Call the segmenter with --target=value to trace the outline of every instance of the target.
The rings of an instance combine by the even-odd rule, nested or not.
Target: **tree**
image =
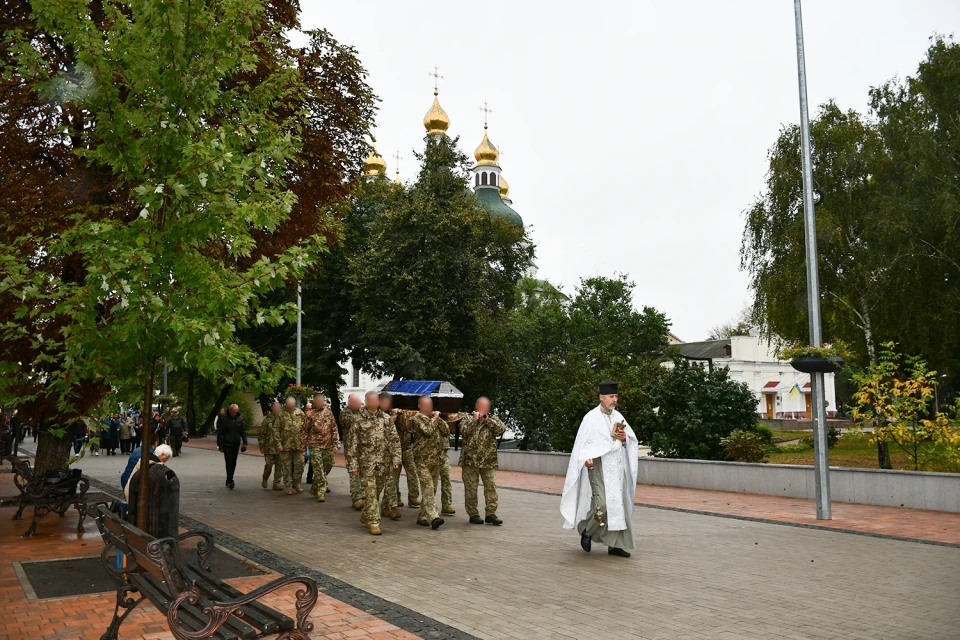
[[[68,318],[60,337],[47,345],[35,361],[40,364],[55,354],[63,358],[63,366],[53,371],[47,385],[67,399],[76,392],[76,380],[97,379],[116,389],[142,388],[143,407],[149,408],[154,398],[153,381],[161,358],[197,370],[202,376],[252,388],[276,379],[279,370],[236,339],[236,329],[251,324],[280,323],[292,313],[294,305],[260,306],[258,297],[300,273],[312,260],[321,242],[310,238],[277,254],[249,260],[256,246],[255,231],[270,233],[289,217],[296,198],[285,186],[286,171],[298,148],[298,121],[274,109],[292,101],[300,88],[295,67],[277,58],[271,73],[255,80],[248,75],[263,61],[262,51],[276,51],[283,37],[280,26],[267,21],[262,5],[250,0],[233,0],[209,7],[183,3],[134,2],[104,7],[105,19],[96,25],[86,2],[40,2],[33,3],[40,27],[59,36],[75,54],[82,81],[93,89],[70,97],[97,124],[82,130],[83,155],[92,164],[111,173],[123,200],[76,206],[63,234],[48,239],[38,251],[76,260],[78,267],[72,278],[54,280],[32,272],[22,238],[7,255],[6,284],[25,301],[19,313],[37,322],[56,315]],[[57,75],[25,42],[17,59],[22,75]]]
[[[510,426],[522,435],[522,448],[570,451],[583,415],[597,404],[597,385],[607,377],[620,382],[620,407],[629,417],[648,407],[647,389],[662,372],[658,361],[665,349],[669,324],[664,315],[649,307],[636,311],[632,294],[635,286],[625,275],[613,278],[597,277],[583,279],[571,300],[537,281],[524,281],[524,303],[510,315],[508,325],[508,353],[511,359],[510,374],[504,378],[498,406],[507,415]]]
[[[943,464],[955,469],[960,463],[960,434],[952,431],[948,414],[939,411],[929,418],[937,380],[937,372],[929,370],[925,362],[919,357],[907,357],[897,352],[895,343],[884,343],[881,348],[877,362],[855,376],[858,389],[854,396],[855,404],[853,416],[861,428],[872,424],[875,428],[873,439],[894,444],[906,454],[915,470],[927,469],[931,464]]]
[[[354,360],[370,371],[408,377],[450,380],[464,390],[483,388],[497,376],[504,345],[489,333],[519,301],[517,283],[532,260],[533,250],[522,228],[490,213],[467,189],[467,158],[456,148],[457,140],[428,137],[424,153],[416,155],[422,166],[417,181],[404,191],[371,223],[369,245],[350,259],[350,275],[356,306],[352,320],[364,339],[353,352]]]
[[[755,433],[757,425],[757,399],[747,385],[730,379],[728,369],[724,367],[710,372],[701,366],[693,365],[678,356],[673,356],[673,367],[665,370],[647,390],[648,407],[639,413],[633,424],[640,440],[648,443],[653,454],[660,457],[717,460],[725,459],[725,451],[722,440],[736,430]]]
[[[144,261],[181,252],[185,262],[199,251],[205,259],[192,275],[199,276],[205,267],[233,269],[259,280],[252,289],[228,291],[240,303],[211,336],[228,335],[242,324],[243,310],[283,279],[293,254],[281,257],[291,247],[325,228],[330,203],[347,193],[358,172],[375,100],[353,50],[338,44],[326,31],[310,32],[307,46],[293,49],[281,33],[298,25],[297,4],[284,0],[267,3],[230,2],[220,14],[185,3],[84,3],[10,2],[0,10],[9,29],[0,47],[4,82],[0,96],[0,213],[3,217],[3,272],[15,275],[0,287],[0,316],[5,398],[27,414],[62,426],[93,410],[109,388],[104,373],[84,370],[66,357],[66,334],[77,322],[58,305],[67,304],[59,285],[83,283],[91,274],[83,251],[96,246],[89,233],[104,222],[115,243],[124,224],[137,236],[139,227],[154,225],[165,236],[136,258]],[[210,369],[171,359],[172,370],[185,366],[193,380],[208,373],[227,394],[238,370],[251,363],[253,377],[266,369],[266,361],[247,351],[224,354],[225,367]],[[26,314],[20,299],[24,261],[50,285]],[[41,437],[37,466],[60,466],[66,459],[69,439]],[[111,324],[123,301],[108,278],[100,309],[102,323]],[[223,299],[189,308],[195,321],[229,302]],[[170,301],[180,307],[200,297],[215,279]],[[283,311],[267,303],[257,320],[278,322]],[[170,265],[141,262],[158,275]],[[148,188],[140,179],[148,180],[154,194],[133,192],[132,187]],[[179,231],[192,229],[185,244],[177,244]],[[68,368],[70,381],[49,385]],[[109,268],[131,256],[114,254]],[[101,145],[114,145],[118,153],[104,153]],[[122,41],[127,49],[122,55],[112,46]],[[188,325],[194,334],[205,323]],[[270,278],[255,277],[265,268]]]
[[[752,305],[746,305],[736,317],[724,323],[712,327],[706,340],[720,340],[738,336],[749,336],[753,327],[752,316]]]

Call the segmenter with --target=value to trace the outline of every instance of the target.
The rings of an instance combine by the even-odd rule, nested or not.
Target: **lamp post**
[[[801,6],[801,0],[794,0],[800,110],[800,122],[802,155],[803,199],[810,344],[816,346],[823,344],[821,325],[820,296],[817,260],[815,206],[812,171],[811,150]],[[818,520],[832,520],[831,514],[824,378],[823,372],[811,373],[813,414],[816,515]]]
[[[302,362],[302,290],[301,283],[298,282],[297,293],[297,304],[298,308],[297,321],[296,346],[296,385],[301,386]]]

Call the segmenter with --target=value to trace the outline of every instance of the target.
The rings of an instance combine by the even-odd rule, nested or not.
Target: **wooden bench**
[[[204,532],[188,532],[176,537],[156,538],[124,521],[102,504],[96,508],[95,518],[105,545],[101,556],[105,569],[118,583],[117,600],[113,620],[100,640],[116,640],[123,620],[145,597],[165,615],[170,631],[179,640],[217,639],[222,640],[251,639],[274,635],[280,640],[309,640],[314,625],[307,620],[318,599],[317,583],[311,578],[302,576],[280,578],[245,594],[208,574],[210,568],[207,562],[214,547],[213,536]],[[296,593],[296,621],[258,602],[262,597],[291,584],[304,585]],[[197,537],[197,567],[182,563],[178,542]],[[118,570],[116,550],[125,554],[127,567]],[[140,597],[134,600],[133,593],[139,593]]]
[[[29,537],[33,535],[40,520],[49,512],[56,512],[63,518],[67,510],[72,506],[80,513],[77,532],[84,532],[83,524],[87,514],[87,502],[86,493],[89,487],[89,480],[76,468],[54,477],[36,477],[28,460],[10,457],[13,466],[14,482],[20,493],[20,506],[13,519],[20,520],[26,507],[32,505],[34,510],[33,522],[22,537]]]

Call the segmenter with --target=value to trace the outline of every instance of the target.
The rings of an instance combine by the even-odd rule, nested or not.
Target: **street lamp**
[[[805,245],[810,344],[814,346],[823,345],[821,322],[819,280],[817,262],[815,204],[817,200],[814,193],[812,170],[809,115],[808,108],[801,7],[801,0],[794,0],[800,109]],[[813,421],[816,512],[817,520],[831,520],[831,513],[824,377],[822,372],[811,373]]]

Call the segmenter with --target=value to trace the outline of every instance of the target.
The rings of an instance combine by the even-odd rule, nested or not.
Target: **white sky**
[[[762,190],[767,154],[783,124],[799,120],[792,0],[660,2],[391,2],[302,0],[304,28],[327,28],[339,41],[356,46],[381,102],[377,125],[378,146],[392,178],[397,163],[391,156],[399,149],[402,180],[412,179],[418,170],[411,151],[423,149],[423,117],[432,102],[432,66],[440,67],[440,101],[451,120],[450,135],[461,135],[461,148],[470,155],[482,138],[484,100],[490,101],[490,140],[505,151],[500,162],[514,202],[537,246],[539,275],[571,292],[581,277],[626,272],[637,284],[634,302],[666,312],[678,337],[688,341],[705,339],[710,327],[732,318],[749,299],[746,275],[738,270],[744,211]],[[805,0],[803,8],[810,105],[834,98],[842,108],[866,109],[868,89],[892,77],[914,74],[933,34],[960,31],[960,3],[956,0]]]

